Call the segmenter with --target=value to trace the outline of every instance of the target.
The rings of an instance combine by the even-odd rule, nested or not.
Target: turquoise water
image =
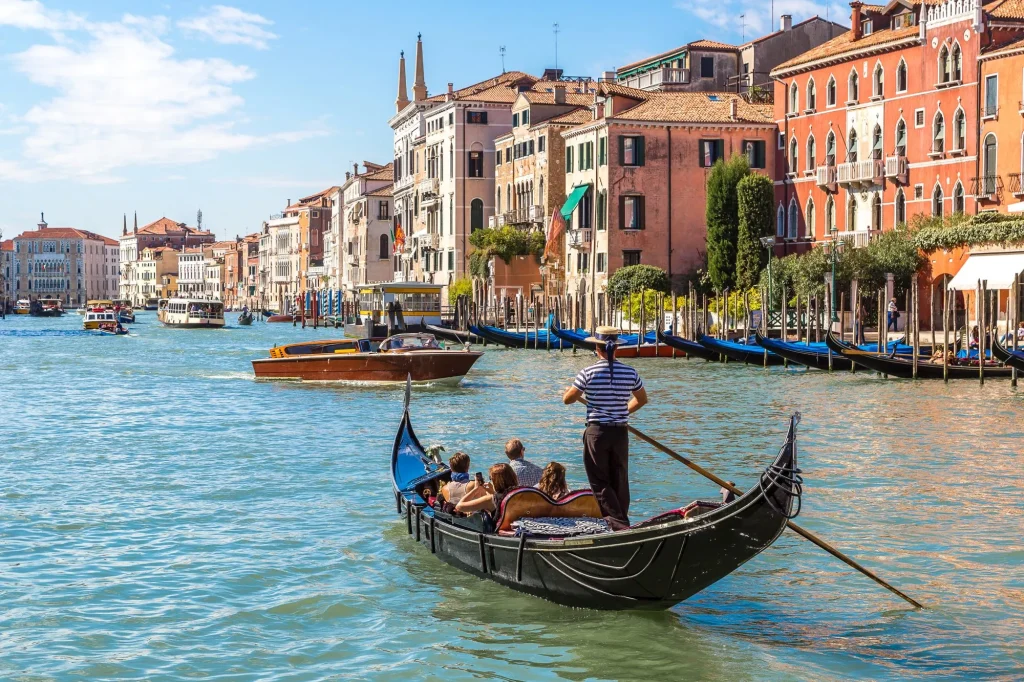
[[[418,679],[591,680],[1018,679],[1024,676],[1024,514],[1021,464],[1024,393],[1004,382],[917,383],[779,369],[768,371],[682,360],[640,361],[652,403],[636,417],[636,426],[746,488],[781,445],[789,413],[803,412],[800,455],[806,486],[801,524],[834,543],[930,607],[918,612],[791,532],[731,576],[665,614],[604,613],[561,608],[455,571],[412,542],[394,512],[388,470],[391,443],[401,414],[401,390],[256,383],[249,362],[274,344],[337,334],[266,324],[209,331],[164,329],[151,313],[141,313],[130,337],[101,337],[80,333],[81,318],[6,318],[0,333],[0,680],[183,679],[245,680]],[[561,405],[561,390],[588,360],[581,354],[489,350],[459,389],[415,389],[411,413],[422,441],[470,452],[476,470],[498,460],[507,437],[522,437],[532,460],[565,462],[575,483],[585,482],[580,456],[581,408]],[[635,440],[631,465],[635,520],[717,492],[717,487]]]

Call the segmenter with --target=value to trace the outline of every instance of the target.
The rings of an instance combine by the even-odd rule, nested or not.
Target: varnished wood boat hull
[[[415,383],[459,383],[483,353],[470,351],[417,351],[402,353],[353,353],[333,355],[310,355],[252,360],[252,364],[257,379],[323,382],[377,383],[404,383],[410,375]]]

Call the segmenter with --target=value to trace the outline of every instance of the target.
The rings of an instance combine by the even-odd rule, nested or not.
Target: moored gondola
[[[586,517],[600,515],[596,500],[590,491],[578,491],[555,503],[535,488],[520,488],[507,494],[495,521],[480,513],[471,517],[452,516],[427,505],[423,496],[425,484],[436,485],[449,479],[448,467],[429,458],[413,431],[409,411],[409,391],[407,387],[405,411],[394,442],[391,467],[396,507],[409,534],[447,563],[466,572],[563,605],[600,609],[667,609],[725,577],[772,544],[798,509],[802,485],[796,460],[796,416],[791,420],[788,437],[777,457],[748,492],[726,504],[687,505],[622,531],[574,536],[563,530],[558,536],[512,531],[514,522],[537,517]]]
[[[656,337],[655,332],[647,332],[644,337],[644,343],[637,346],[638,334],[619,336],[619,345],[615,356],[620,359],[684,357],[684,353],[678,351],[669,346],[656,343]],[[564,329],[560,328],[551,315],[548,328],[549,332],[563,341],[570,343],[577,348],[592,352],[596,351],[596,344],[588,340],[590,333]]]
[[[720,353],[710,350],[701,344],[667,332],[657,331],[657,339],[662,343],[685,353],[687,357],[696,358],[702,358],[708,361],[719,361],[721,357]]]
[[[992,353],[995,358],[1010,367],[1024,372],[1024,351],[1008,349],[1002,344],[998,338],[994,338],[992,345]]]
[[[436,325],[428,324],[424,323],[426,330],[438,338],[451,342],[464,344],[468,343],[473,344],[484,344],[484,339],[469,331],[462,331]]]
[[[753,344],[744,344],[717,339],[703,334],[699,339],[700,344],[712,352],[717,352],[731,360],[757,366],[773,366],[785,364],[784,358],[763,347]]]
[[[514,332],[487,325],[470,325],[470,332],[492,343],[514,349],[539,349],[543,350],[548,348],[548,331],[543,329],[538,331],[524,332]],[[550,349],[571,349],[573,344],[551,335],[550,340]]]
[[[830,367],[829,351],[827,347],[823,351],[822,347],[787,342],[762,336],[760,332],[756,331],[755,336],[757,343],[772,352],[792,362],[809,367],[828,371]],[[854,366],[852,360],[834,351],[831,355],[831,370],[836,371],[848,371]]]
[[[826,342],[833,351],[850,359],[855,363],[868,369],[896,378],[914,378],[914,358],[903,355],[888,355],[875,352],[861,350],[837,338],[830,330],[826,335]],[[918,358],[917,369],[917,379],[944,379],[944,368],[941,362],[934,362],[929,359]],[[945,368],[949,379],[977,379],[979,375],[978,365],[952,363]],[[1010,377],[1011,367],[986,363],[984,375],[990,378]]]

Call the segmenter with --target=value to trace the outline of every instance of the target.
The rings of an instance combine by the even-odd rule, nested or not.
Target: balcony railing
[[[542,206],[534,205],[520,207],[504,213],[502,217],[504,224],[516,225],[520,225],[538,222],[542,222],[544,217],[543,213],[544,211]]]
[[[854,231],[840,232],[838,236],[841,240],[845,241],[854,248],[862,248],[868,246],[869,242],[870,242],[871,232],[864,230]]]
[[[873,159],[851,162],[838,165],[837,170],[838,182],[841,184],[871,184],[878,178],[880,178],[882,173],[881,161],[877,161]]]
[[[674,68],[665,67],[629,76],[621,80],[619,84],[638,89],[650,89],[686,85],[690,83],[690,70],[686,68]]]
[[[433,178],[427,178],[419,182],[417,188],[420,193],[422,199],[424,195],[437,195],[439,191],[439,179],[435,177]]]
[[[885,176],[888,178],[906,178],[908,171],[908,165],[906,155],[893,155],[885,158]]]
[[[1008,173],[1009,186],[1008,189],[1011,194],[1018,198],[1024,195],[1024,191],[1022,191],[1021,178],[1021,173]]]
[[[420,237],[419,238],[419,244],[421,249],[426,250],[438,250],[440,246],[440,235],[433,233],[429,233]]]
[[[1002,193],[1003,185],[1000,175],[987,175],[984,176],[972,178],[972,188],[971,192],[978,200],[992,200],[996,199],[998,195]]]
[[[581,251],[588,251],[591,247],[593,234],[591,229],[568,230],[567,237],[569,247]]]
[[[816,167],[816,182],[818,186],[827,187],[833,186],[837,181],[837,170],[836,166],[831,166],[826,165]]]

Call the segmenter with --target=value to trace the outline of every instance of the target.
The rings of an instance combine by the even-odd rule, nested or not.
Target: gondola
[[[992,344],[992,352],[995,358],[1012,368],[1016,368],[1020,371],[1024,371],[1024,351],[1008,349],[996,337]]]
[[[544,350],[548,348],[548,331],[544,329],[531,332],[512,332],[488,325],[470,325],[470,332],[492,343],[514,349],[539,349]],[[552,335],[550,342],[550,349],[572,349],[572,344]]]
[[[407,533],[445,562],[468,573],[562,605],[598,609],[666,610],[723,578],[772,544],[785,528],[787,519],[798,513],[802,482],[797,468],[796,417],[791,420],[788,437],[777,457],[747,493],[726,504],[698,503],[662,514],[623,531],[573,536],[562,532],[560,536],[525,533],[518,536],[507,530],[517,520],[540,516],[595,516],[601,514],[591,491],[576,491],[556,503],[535,488],[521,488],[507,493],[495,522],[482,512],[470,517],[456,517],[428,506],[422,495],[425,484],[439,484],[449,479],[448,466],[430,459],[414,433],[409,414],[409,389],[407,384],[405,410],[393,446],[391,470],[397,512],[403,517]]]
[[[719,353],[734,361],[759,366],[775,366],[784,364],[784,358],[756,344],[743,344],[717,339],[703,334],[699,339],[700,344],[711,351]]]
[[[900,378],[914,378],[913,358],[902,355],[889,355],[868,351],[863,351],[839,339],[829,330],[826,335],[826,342],[833,351],[851,359],[855,363],[871,370],[890,376]],[[919,358],[917,365],[917,379],[944,379],[944,368],[942,364]],[[947,367],[949,379],[977,379],[979,375],[978,365],[967,365],[951,364]],[[1011,367],[995,365],[985,365],[984,376],[992,378],[1010,377]]]
[[[829,351],[827,347],[824,348],[797,343],[785,342],[779,339],[773,339],[762,336],[759,331],[755,331],[755,336],[757,343],[772,352],[792,362],[809,367],[827,371],[830,369],[829,362]],[[835,371],[849,371],[854,365],[852,360],[836,352],[831,352],[831,369]]]
[[[248,311],[242,311],[239,315],[237,320],[237,324],[244,326],[251,326],[253,319],[253,314]]]
[[[426,330],[437,338],[456,343],[464,344],[468,343],[473,344],[484,344],[484,339],[471,332],[457,330],[430,324],[424,324]]]
[[[712,351],[698,343],[666,332],[657,331],[657,339],[662,343],[685,353],[686,357],[698,358],[702,358],[708,361],[718,361],[722,358],[718,352]]]
[[[683,353],[667,345],[656,343],[656,332],[647,332],[644,337],[644,343],[637,345],[638,334],[619,336],[619,343],[615,356],[620,359],[651,358],[661,358],[684,357]],[[596,351],[596,344],[587,340],[589,336],[588,332],[568,330],[560,328],[551,316],[549,320],[549,332],[564,341],[571,343],[574,347],[591,352]]]

